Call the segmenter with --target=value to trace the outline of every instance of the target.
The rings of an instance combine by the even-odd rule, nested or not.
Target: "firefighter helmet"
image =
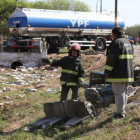
[[[71,50],[75,50],[80,51],[81,48],[79,44],[77,43],[73,43],[70,48],[70,52]]]

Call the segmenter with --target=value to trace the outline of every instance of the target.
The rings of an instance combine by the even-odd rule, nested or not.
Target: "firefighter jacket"
[[[127,39],[122,36],[117,37],[119,38],[113,40],[107,50],[107,58],[105,68],[105,74],[106,72],[109,76],[109,78],[106,78],[106,82],[133,82],[134,80],[133,68],[132,64],[133,58],[133,48]]]
[[[61,84],[66,84],[68,86],[79,86],[77,85],[81,82],[83,82],[84,71],[83,66],[80,60],[81,59],[79,59],[75,57],[70,56],[66,56],[59,60],[50,60],[50,65],[57,67],[59,66],[63,68],[62,69],[60,80]]]

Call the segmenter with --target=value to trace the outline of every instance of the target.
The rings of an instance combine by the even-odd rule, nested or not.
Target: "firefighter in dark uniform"
[[[79,87],[83,84],[83,80],[84,72],[83,66],[79,58],[78,58],[80,55],[80,45],[77,43],[73,43],[70,48],[69,53],[69,55],[64,57],[59,60],[43,59],[42,60],[47,63],[48,63],[52,66],[58,67],[58,66],[62,68],[62,70],[60,80],[62,87],[61,93],[61,97],[60,101],[65,101],[67,98],[68,93],[71,88],[72,92],[72,99],[77,99],[78,97],[78,91]]]
[[[134,80],[133,68],[132,64],[133,58],[133,48],[128,40],[124,37],[124,33],[123,28],[119,27],[116,27],[112,30],[113,40],[107,50],[107,58],[105,68],[105,74],[106,82],[111,82],[112,84],[112,89],[115,96],[115,102],[117,109],[115,113],[114,114],[114,118],[124,118],[126,113],[125,111],[128,95],[127,97],[129,83],[133,82]]]

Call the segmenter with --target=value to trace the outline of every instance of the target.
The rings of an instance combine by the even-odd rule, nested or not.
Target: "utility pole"
[[[118,5],[117,0],[115,0],[115,26],[117,26],[117,17],[118,11],[117,8],[118,10]]]
[[[96,2],[96,14],[98,11],[98,0]]]
[[[100,0],[100,13],[102,13],[102,0]]]
[[[102,0],[100,0],[100,13],[102,13]],[[98,4],[99,0],[97,0],[96,3],[96,14],[98,11]]]

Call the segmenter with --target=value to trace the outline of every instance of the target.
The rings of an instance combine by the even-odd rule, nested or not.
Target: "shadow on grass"
[[[101,128],[108,123],[112,122],[113,118],[111,117],[107,119],[106,120],[99,123],[92,127],[88,127],[88,125],[84,130],[82,127],[77,129],[76,128],[74,132],[72,132],[63,134],[56,137],[55,140],[61,140],[59,139],[63,140],[70,139],[81,136],[82,134],[87,133],[94,130]]]
[[[10,135],[11,134],[17,132],[22,132],[24,127],[20,127],[19,129],[14,129],[16,130],[6,132],[0,131],[0,136]]]
[[[59,124],[49,127],[41,132],[37,130],[28,131],[30,132],[28,133],[33,133],[34,135],[38,135],[40,133],[42,136],[43,138],[44,136],[52,138],[55,140],[66,140],[78,137],[80,137],[82,134],[87,133],[94,130],[101,128],[108,123],[112,122],[113,119],[111,117],[103,121],[96,124],[94,125],[96,126],[91,127],[90,125],[89,127],[87,126],[83,128],[82,129],[82,124],[80,129],[79,126],[77,129],[76,126],[74,131],[73,131],[66,129],[64,129],[66,130],[59,132],[63,134],[59,134],[59,133],[56,128],[60,128],[58,127],[62,124],[61,123],[58,125]],[[10,135],[10,134],[18,132],[19,134],[21,131],[21,134],[24,130],[25,126],[22,126],[22,127],[13,131],[8,132],[4,132],[0,131],[0,134],[1,136]],[[53,135],[57,135],[54,139],[53,137],[55,136]]]
[[[47,129],[40,131],[39,131],[36,129],[34,129],[30,131],[26,131],[24,130],[25,126],[23,126],[20,128],[12,131],[6,132],[0,131],[0,136],[5,136],[10,135],[16,133],[23,133],[23,132],[27,133],[31,133],[35,135],[39,135],[38,134],[42,135],[42,137],[46,136],[49,137],[53,137],[56,133],[57,135],[57,132],[55,128],[53,127],[48,127]]]

